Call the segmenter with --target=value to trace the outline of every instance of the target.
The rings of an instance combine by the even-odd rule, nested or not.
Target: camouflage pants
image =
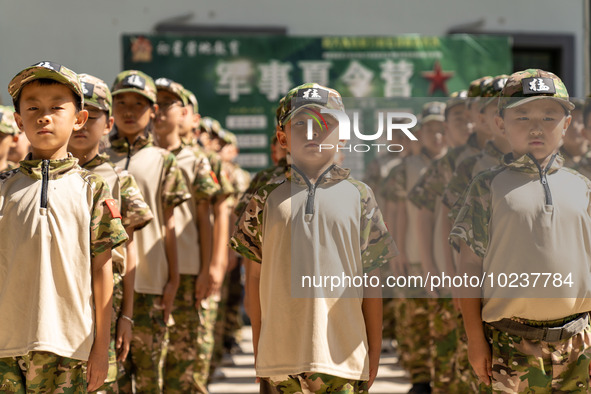
[[[399,327],[403,329],[400,335],[403,345],[401,349],[401,356],[403,360],[403,367],[409,372],[412,383],[423,383],[430,382],[431,376],[431,367],[432,363],[429,342],[429,304],[430,300],[426,298],[410,298],[401,301],[405,302],[405,312],[404,321],[401,321]]]
[[[199,308],[199,318],[201,323],[198,328],[197,345],[197,364],[195,368],[196,378],[199,383],[202,387],[206,386],[208,381],[212,356],[214,348],[214,330],[217,316],[220,297],[219,295],[213,295],[201,302],[201,308]]]
[[[396,339],[396,310],[399,299],[389,299],[383,298],[383,329],[382,334],[384,339]]]
[[[86,362],[60,356],[49,352],[33,351],[24,356],[0,358],[0,393],[16,393],[20,394],[31,393],[70,393],[74,394],[87,392],[86,373]]]
[[[507,393],[590,393],[589,365],[591,360],[591,329],[589,325],[582,331],[571,338],[553,342],[548,342],[537,340],[529,340],[500,331],[486,323],[485,330],[492,349],[492,391]]]
[[[432,393],[441,393],[458,392],[451,389],[454,382],[454,369],[457,339],[456,314],[452,299],[448,298],[438,298],[436,299],[430,299],[430,317],[429,321],[430,337],[430,346],[432,365],[431,375],[432,389]]]
[[[163,312],[161,306],[161,296],[148,294],[135,293],[134,300],[134,323],[130,352],[124,363],[125,374],[118,380],[119,390],[124,393],[131,393],[131,380],[134,379],[136,392],[141,393],[160,393],[161,389],[163,353],[166,345],[165,336],[167,328],[163,318]]]
[[[196,371],[200,361],[197,356],[198,331],[201,324],[198,310],[195,306],[195,287],[197,276],[191,275],[181,275],[179,287],[176,296],[172,313],[175,324],[169,328],[169,341],[164,366],[164,393],[207,393],[207,389],[200,383],[196,376]]]
[[[331,375],[320,373],[300,373],[300,374],[281,377],[266,378],[274,388],[277,394],[303,394],[332,393],[347,394],[368,393],[367,381],[355,380],[342,378]]]
[[[101,394],[119,393],[117,380],[119,373],[119,368],[116,358],[116,352],[115,345],[117,329],[117,322],[120,314],[123,298],[123,277],[118,273],[113,272],[113,279],[114,284],[113,295],[113,309],[110,334],[109,355],[109,366],[107,378],[102,386],[92,393]]]
[[[478,392],[478,379],[473,370],[469,362],[468,355],[468,345],[467,335],[465,331],[462,315],[458,313],[456,314],[457,324],[457,340],[456,355],[454,369],[454,382],[453,384],[454,392],[462,393],[467,392]]]
[[[408,357],[411,351],[410,344],[407,337],[405,335],[409,328],[406,326],[407,320],[408,299],[401,298],[397,298],[392,300],[394,304],[394,332],[397,343],[397,347],[399,358],[399,362],[401,366],[405,371],[409,372]]]

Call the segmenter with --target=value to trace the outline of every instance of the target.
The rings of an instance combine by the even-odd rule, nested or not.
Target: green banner
[[[268,156],[268,138],[274,133],[275,123],[274,118],[278,100],[291,88],[305,82],[316,82],[336,89],[345,97],[443,97],[454,91],[466,89],[470,81],[485,75],[510,74],[512,69],[511,51],[509,38],[460,35],[444,37],[406,36],[390,37],[287,37],[280,36],[234,37],[230,36],[216,37],[130,34],[123,36],[123,68],[142,70],[155,78],[166,77],[181,83],[197,95],[202,116],[212,116],[238,135],[241,152],[239,163],[249,170],[260,169],[270,164]]]

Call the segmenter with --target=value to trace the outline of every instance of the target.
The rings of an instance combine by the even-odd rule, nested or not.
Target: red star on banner
[[[454,72],[443,72],[439,61],[436,61],[434,65],[433,71],[426,71],[422,72],[422,76],[427,79],[431,82],[429,89],[429,95],[433,95],[436,90],[441,90],[446,95],[448,95],[448,91],[446,85],[446,80],[447,80],[454,76]]]

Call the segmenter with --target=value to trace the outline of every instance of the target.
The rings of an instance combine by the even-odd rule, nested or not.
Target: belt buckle
[[[556,342],[561,340],[563,328],[544,327],[543,341],[548,342]]]

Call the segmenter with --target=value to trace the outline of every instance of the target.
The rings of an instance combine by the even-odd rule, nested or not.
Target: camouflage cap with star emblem
[[[173,94],[178,97],[181,101],[183,106],[187,106],[187,98],[184,93],[184,88],[181,84],[174,81],[168,78],[159,78],[154,81],[156,86],[157,90],[162,90],[167,91]]]
[[[442,102],[429,102],[424,104],[422,108],[420,122],[421,126],[422,125],[430,121],[438,121],[445,122],[445,114],[446,104]]]
[[[42,79],[50,79],[60,83],[71,89],[80,99],[81,106],[84,102],[84,98],[80,81],[78,75],[73,71],[57,63],[49,61],[42,61],[19,72],[10,82],[8,86],[8,91],[14,102],[18,99],[23,86],[35,80]]]
[[[156,93],[157,91],[156,86],[152,78],[143,72],[136,70],[127,70],[118,74],[112,87],[111,92],[113,96],[121,93],[130,92],[137,93],[145,97],[154,104],[156,101]]]
[[[315,83],[305,83],[290,90],[280,102],[280,106],[277,111],[278,124],[283,127],[291,118],[298,109],[306,107],[307,108],[312,107],[332,109],[344,111],[344,107],[340,93],[333,89],[325,87]]]
[[[192,106],[193,110],[194,115],[195,114],[199,113],[199,108],[198,101],[194,93],[189,90],[185,88],[183,90],[183,94],[186,99],[186,103]]]
[[[19,135],[20,131],[16,123],[14,116],[14,111],[12,107],[4,106],[0,106],[0,133],[7,135],[13,135],[11,136]]]
[[[79,76],[81,83],[83,92],[85,99],[85,106],[91,106],[100,110],[105,111],[111,116],[112,110],[112,96],[109,87],[103,80],[88,74],[80,74]]]
[[[560,78],[554,74],[540,69],[527,69],[527,70],[516,72],[510,76],[501,92],[499,102],[499,111],[501,112],[505,109],[516,107],[532,101],[547,98],[555,100],[559,103],[567,110],[574,110],[574,105],[569,100],[568,92],[564,84]]]

